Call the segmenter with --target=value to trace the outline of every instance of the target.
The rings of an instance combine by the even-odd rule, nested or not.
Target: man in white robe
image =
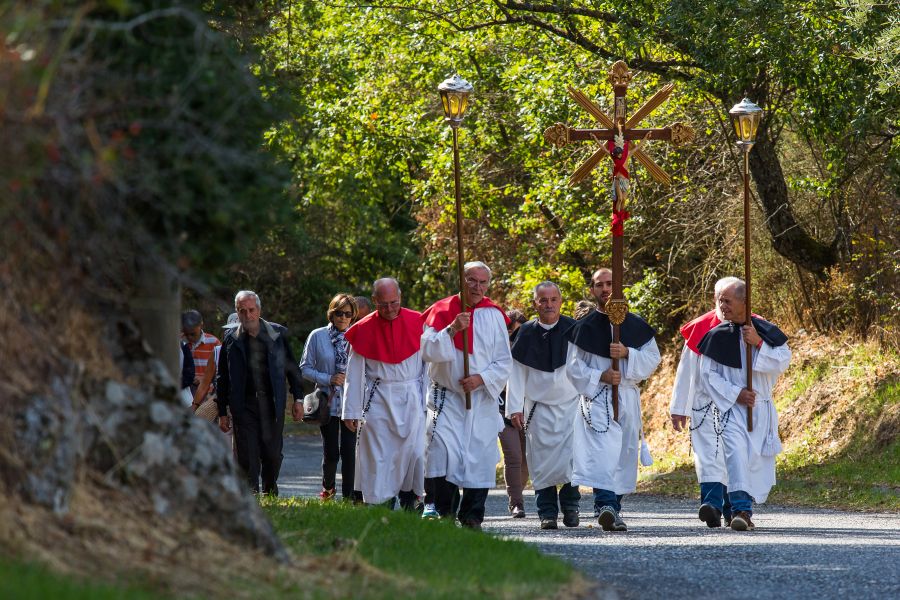
[[[636,486],[642,422],[638,384],[650,376],[660,362],[660,354],[654,338],[655,332],[648,324],[630,312],[620,327],[620,343],[612,343],[612,325],[603,310],[611,292],[611,270],[599,269],[592,278],[591,290],[599,304],[598,309],[582,319],[570,330],[567,363],[567,375],[579,394],[578,415],[574,428],[574,459],[572,484],[594,487],[594,502],[600,526],[606,531],[627,531],[627,526],[620,515],[622,495],[635,491]],[[618,385],[618,421],[614,421],[611,397],[611,385]],[[612,370],[612,358],[619,358],[619,370]]]
[[[355,324],[344,334],[350,349],[345,381],[342,418],[349,429],[355,432],[358,428],[355,489],[362,491],[363,501],[368,504],[392,503],[398,494],[402,509],[414,510],[417,496],[424,494],[424,465],[425,395],[424,366],[420,349],[422,314],[401,307],[401,291],[395,278],[382,278],[373,284],[373,299],[376,310]]]
[[[751,519],[753,502],[764,503],[775,480],[775,456],[782,450],[778,432],[778,417],[771,394],[778,377],[789,367],[791,355],[786,336],[775,325],[753,316],[746,324],[745,283],[735,277],[733,282],[721,291],[717,302],[724,321],[705,335],[699,345],[701,359],[695,378],[696,402],[702,405],[712,400],[721,414],[721,436],[728,476],[728,493],[733,513],[731,528],[737,531],[754,530],[755,526]],[[752,391],[746,388],[746,344],[752,348]],[[748,406],[753,416],[753,432],[747,432],[747,418]]]
[[[573,463],[572,442],[579,395],[566,375],[566,361],[568,345],[567,332],[575,323],[574,319],[560,315],[561,295],[558,285],[546,280],[534,288],[534,304],[539,317],[522,325],[512,347],[513,366],[506,392],[506,414],[516,428],[525,430],[527,459],[536,496],[536,502],[541,529],[557,529],[559,510],[563,512],[563,524],[568,527],[578,527],[580,494],[578,487],[571,484]]]
[[[461,312],[460,296],[454,295],[437,302],[424,312],[425,326],[421,339],[422,355],[427,364],[430,387],[427,399],[428,419],[426,446],[426,477],[432,478],[435,508],[442,517],[456,517],[463,526],[479,530],[484,517],[484,507],[488,492],[496,483],[496,466],[500,459],[496,438],[504,425],[498,409],[498,397],[507,382],[512,362],[507,334],[507,317],[502,309],[485,297],[491,278],[490,269],[481,261],[464,264],[467,311]],[[464,377],[463,354],[469,352],[469,377]],[[462,332],[468,330],[468,349],[462,345]],[[471,410],[466,410],[465,392],[471,394]],[[456,509],[459,487],[465,491]]]
[[[723,449],[721,445],[721,415],[713,402],[709,400],[698,405],[693,385],[700,360],[698,344],[706,333],[722,321],[717,305],[715,309],[690,321],[679,329],[685,341],[677,368],[670,405],[671,422],[676,432],[689,427],[695,468],[700,486],[700,501],[699,518],[711,528],[721,527],[723,515],[728,527],[731,519],[731,507],[727,495],[727,473]],[[715,299],[717,303],[719,294],[732,278],[725,278],[715,284]]]

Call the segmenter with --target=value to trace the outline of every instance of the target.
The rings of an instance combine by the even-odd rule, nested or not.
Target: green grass
[[[0,598],[11,600],[44,600],[48,599],[59,600],[156,600],[168,597],[129,586],[125,587],[94,583],[73,577],[55,574],[45,568],[31,564],[26,564],[10,560],[0,560]]]
[[[267,499],[262,500],[263,507],[283,540],[296,553],[322,555],[324,565],[346,555],[360,561],[389,576],[379,581],[360,574],[360,586],[354,593],[354,597],[371,598],[405,597],[428,598],[489,597],[504,598],[545,598],[561,595],[567,589],[583,588],[583,581],[570,566],[557,559],[541,555],[536,549],[520,542],[496,538],[488,534],[462,529],[447,521],[423,521],[418,515],[372,507],[358,507],[343,503],[325,503],[303,499]]]

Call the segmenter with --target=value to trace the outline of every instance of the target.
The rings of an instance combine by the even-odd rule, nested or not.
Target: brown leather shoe
[[[751,531],[755,530],[755,526],[751,519],[751,514],[746,511],[739,511],[734,513],[730,524],[732,530],[739,531]]]

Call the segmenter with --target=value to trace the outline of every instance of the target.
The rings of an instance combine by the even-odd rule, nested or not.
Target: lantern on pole
[[[457,248],[458,270],[461,307],[462,312],[467,312],[464,267],[464,254],[462,232],[462,219],[460,185],[460,174],[458,140],[458,129],[464,117],[468,104],[468,99],[473,90],[473,86],[456,73],[438,85],[438,90],[440,95],[445,116],[452,129],[453,139],[455,198]],[[469,377],[468,334],[466,329],[462,333],[464,364],[464,377]],[[467,410],[471,409],[471,393],[466,392],[465,397]]]
[[[743,151],[744,214],[744,259],[746,292],[745,299],[745,323],[751,323],[751,300],[750,235],[749,170],[749,153],[755,143],[757,131],[763,112],[761,108],[745,97],[729,111],[734,127],[739,148]],[[752,391],[752,349],[750,345],[746,345],[747,389]],[[753,431],[752,407],[747,406],[747,431]]]

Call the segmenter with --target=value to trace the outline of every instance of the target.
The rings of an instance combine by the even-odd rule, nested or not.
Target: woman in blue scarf
[[[331,417],[326,424],[320,426],[323,443],[323,477],[320,498],[327,500],[334,498],[336,492],[335,485],[337,466],[341,461],[342,487],[342,499],[361,500],[354,491],[356,433],[347,428],[341,420],[342,393],[348,356],[348,345],[343,335],[359,312],[353,296],[341,292],[330,301],[327,313],[328,325],[312,331],[307,340],[299,367],[304,378],[316,384],[316,391],[322,391],[329,399],[329,413]]]

